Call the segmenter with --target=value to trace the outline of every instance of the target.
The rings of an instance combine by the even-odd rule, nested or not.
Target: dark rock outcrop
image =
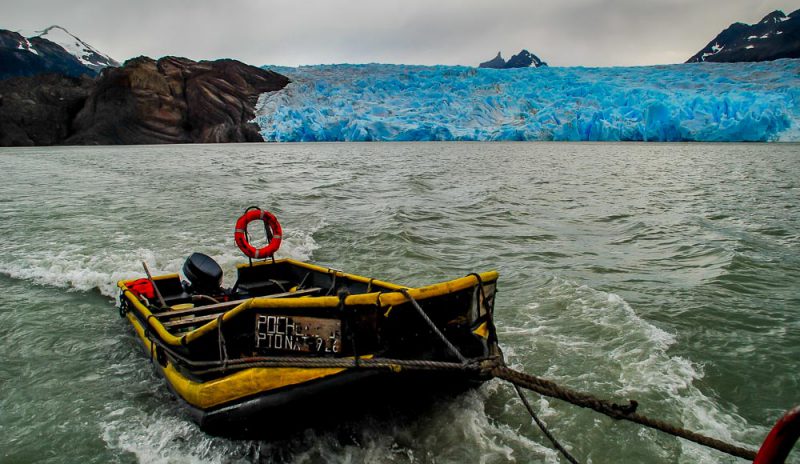
[[[241,142],[262,141],[257,125],[251,123],[257,98],[262,93],[281,89],[290,82],[285,76],[231,60],[206,61],[196,62],[185,58],[167,57],[155,61],[144,56],[127,61],[121,68],[107,68],[102,72],[84,106],[73,122],[74,134],[66,140],[66,144],[131,144]]]
[[[75,57],[60,46],[46,39],[35,37],[28,39],[15,32],[0,29],[0,79],[5,79],[13,77],[30,76],[47,73],[58,73],[66,76],[77,77],[84,75],[92,76],[96,75],[96,71],[84,65]]]
[[[542,61],[535,55],[524,49],[518,54],[514,55],[506,62],[502,57],[500,52],[498,52],[497,56],[491,60],[479,64],[480,68],[508,69],[512,68],[539,67],[547,66],[547,63]]]
[[[197,62],[183,58],[167,57],[156,61],[144,56],[129,61],[119,68],[107,68],[95,79],[87,77],[77,78],[54,74],[14,78],[0,81],[0,146],[69,144],[73,145],[241,142],[262,141],[257,125],[249,122],[254,118],[254,108],[259,94],[284,88],[290,82],[285,76],[231,60],[205,61]]]
[[[505,67],[506,61],[502,58],[501,54],[498,50],[496,57],[488,61],[479,64],[479,68],[486,68],[501,69]]]
[[[76,78],[53,74],[8,79],[0,81],[0,146],[26,146],[59,144],[70,135],[71,122],[84,104],[93,85],[93,80],[87,77]]]
[[[740,62],[769,61],[782,58],[800,58],[800,9],[787,16],[781,11],[777,10],[764,17],[759,23],[751,25],[740,23],[734,23],[719,34],[701,50],[689,59],[687,63],[708,61],[713,62]]]
[[[535,55],[524,49],[518,54],[511,57],[508,61],[504,67],[509,68],[538,67],[547,66],[547,63],[542,61]]]

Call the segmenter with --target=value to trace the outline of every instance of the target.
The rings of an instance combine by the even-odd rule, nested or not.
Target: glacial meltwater
[[[233,243],[234,220],[249,206],[258,205],[277,214],[286,235],[278,254],[415,287],[493,268],[500,272],[496,317],[500,340],[510,366],[613,400],[637,399],[640,412],[743,446],[757,448],[776,418],[800,401],[800,144],[456,143],[266,144],[0,149],[0,373],[0,461],[4,463],[257,462],[564,463],[533,423],[510,386],[498,380],[403,418],[370,418],[342,430],[308,431],[275,440],[237,441],[210,436],[200,431],[168,391],[115,306],[115,281],[141,275],[143,259],[155,273],[175,272],[193,250],[212,255],[222,266],[230,286],[236,263],[246,260]],[[741,461],[677,438],[529,393],[534,409],[576,458],[586,463],[708,463]]]

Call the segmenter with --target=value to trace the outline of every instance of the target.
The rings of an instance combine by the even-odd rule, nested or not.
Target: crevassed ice
[[[800,120],[800,60],[780,60],[762,63],[703,63],[640,67],[589,68],[529,68],[501,70],[454,66],[366,65],[323,65],[272,69],[287,75],[293,81],[284,90],[263,95],[259,100],[255,120],[265,141],[414,141],[443,140],[682,141],[800,141],[797,125]]]

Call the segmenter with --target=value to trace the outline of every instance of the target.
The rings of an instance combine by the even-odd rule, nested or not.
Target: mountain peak
[[[97,72],[101,69],[110,66],[118,67],[119,63],[115,60],[107,55],[102,53],[70,32],[65,28],[59,25],[52,25],[40,31],[35,32],[33,36],[48,40],[60,46],[77,59],[80,63]]]
[[[94,48],[59,25],[52,25],[36,32],[27,31],[12,31],[0,29],[0,79],[19,76],[32,76],[40,74],[53,73],[74,77],[85,75],[94,76],[107,67],[118,67],[119,63]]]
[[[485,68],[502,69],[547,66],[547,63],[542,61],[535,55],[531,53],[526,49],[522,49],[518,54],[514,55],[506,62],[502,57],[499,51],[496,57],[488,61],[480,63],[479,68]]]
[[[45,34],[54,29],[57,29],[62,31],[74,37],[76,37],[68,31],[68,30],[61,26],[57,25],[52,25],[36,33],[39,35]]]
[[[739,22],[734,23],[720,33],[702,49],[686,62],[701,62],[705,61],[724,62],[744,62],[767,61],[785,58],[800,58],[800,16],[797,11],[793,12],[788,16],[782,10],[775,10],[764,17],[757,23],[751,25]]]
[[[762,24],[779,23],[788,19],[788,18],[782,10],[776,10],[771,13],[765,16],[758,24]]]
[[[492,59],[485,62],[480,63],[479,66],[481,68],[489,68],[500,69],[505,67],[506,63],[505,59],[502,58],[500,50],[498,51],[496,57]]]
[[[527,50],[523,49],[516,55],[512,56],[506,64],[506,68],[534,67],[538,67],[547,66],[547,64],[541,60],[535,55],[531,53]]]

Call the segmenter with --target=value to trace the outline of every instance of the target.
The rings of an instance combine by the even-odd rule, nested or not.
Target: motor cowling
[[[217,262],[210,257],[202,253],[195,252],[187,258],[183,266],[183,273],[191,285],[194,292],[205,294],[216,294],[220,292],[222,283],[223,273],[222,269]]]

